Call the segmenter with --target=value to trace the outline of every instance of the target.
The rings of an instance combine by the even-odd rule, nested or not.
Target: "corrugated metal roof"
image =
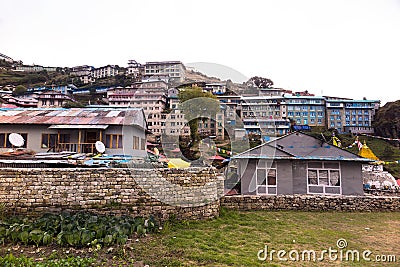
[[[142,110],[137,108],[122,108],[124,109],[116,108],[105,108],[73,108],[69,109],[59,108],[45,108],[47,109],[39,108],[29,108],[25,109],[21,108],[15,109],[0,109],[0,124],[34,124],[57,125],[127,125],[124,121],[127,114],[130,118],[131,117],[129,121],[139,125],[141,125],[140,121],[145,119]],[[129,113],[125,112],[129,110]]]
[[[108,125],[75,125],[69,124],[71,125],[52,125],[49,127],[47,128],[52,129],[104,129],[108,128]]]

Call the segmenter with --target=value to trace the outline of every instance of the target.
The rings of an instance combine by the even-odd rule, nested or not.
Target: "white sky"
[[[86,64],[97,67],[109,64],[127,65],[127,59],[135,59],[139,62],[170,60],[179,60],[185,63],[206,62],[222,64],[241,72],[247,77],[258,75],[273,79],[275,86],[293,90],[307,90],[318,95],[330,95],[355,98],[381,99],[383,103],[400,99],[400,0],[289,0],[237,1],[209,0],[197,1],[161,0],[157,1],[111,0],[104,1],[80,0],[59,1],[49,0],[0,0],[0,52],[29,64],[33,63],[48,66],[73,66]]]

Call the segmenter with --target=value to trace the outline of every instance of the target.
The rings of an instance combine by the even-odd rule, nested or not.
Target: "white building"
[[[138,77],[142,74],[143,66],[135,60],[128,60],[128,66],[126,74],[129,75],[136,77]]]
[[[150,76],[159,75],[167,75],[170,79],[170,81],[175,82],[183,82],[185,78],[185,75],[186,69],[182,62],[178,61],[165,61],[161,62],[147,62],[144,66],[144,73],[145,79],[152,77]]]
[[[114,65],[109,65],[97,68],[91,70],[92,77],[96,79],[102,78],[111,77],[118,75],[119,71],[118,68],[119,70],[118,66]]]

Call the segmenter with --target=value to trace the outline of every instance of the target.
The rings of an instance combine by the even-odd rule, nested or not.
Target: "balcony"
[[[67,151],[79,153],[93,153],[91,154],[97,153],[96,146],[95,148],[95,143],[60,143],[56,145],[55,150],[56,152]]]

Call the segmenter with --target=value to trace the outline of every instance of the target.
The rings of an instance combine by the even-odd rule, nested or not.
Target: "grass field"
[[[55,247],[44,247],[38,255],[33,252],[38,248],[18,246],[16,250],[14,245],[5,245],[0,247],[0,255],[6,255],[10,249],[17,257],[41,258],[43,262],[48,258],[65,258],[73,256],[89,257],[96,262],[95,266],[131,266],[135,263],[141,262],[150,266],[288,266],[336,266],[340,265],[347,266],[398,266],[400,259],[400,213],[348,213],[326,212],[297,212],[293,211],[277,212],[259,211],[243,212],[222,210],[221,216],[216,219],[205,221],[176,222],[170,221],[166,223],[160,233],[137,239],[133,238],[128,244],[111,249],[106,247],[96,251],[91,248],[76,249]],[[330,261],[326,253],[324,261],[285,262],[279,261],[275,252],[272,262],[268,259],[264,261],[258,259],[257,253],[268,245],[268,250],[296,250],[300,253],[305,250],[314,250],[320,256],[322,250],[337,249],[337,240],[342,238],[346,239],[348,246],[341,251],[357,250],[361,253],[365,250],[369,250],[373,253],[369,256],[372,260],[376,255],[395,255],[397,263],[368,262],[363,260],[342,262],[338,261]]]

